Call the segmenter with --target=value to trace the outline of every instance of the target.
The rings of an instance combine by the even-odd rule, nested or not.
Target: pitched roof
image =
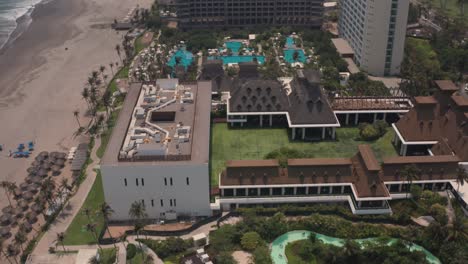
[[[278,160],[271,159],[269,160],[230,160],[226,162],[226,166],[229,167],[260,167],[277,166],[279,165]]]
[[[414,98],[417,104],[435,104],[437,103],[436,99],[432,96],[418,96]]]
[[[326,166],[333,165],[351,165],[351,159],[347,158],[314,158],[310,159],[288,159],[288,166],[301,166],[320,165]]]
[[[361,156],[366,166],[367,170],[372,171],[376,171],[380,170],[380,165],[375,156],[373,151],[372,150],[369,145],[358,145],[359,153]]]
[[[440,90],[445,91],[454,91],[452,92],[458,91],[458,87],[450,80],[438,80],[434,81],[436,85]]]

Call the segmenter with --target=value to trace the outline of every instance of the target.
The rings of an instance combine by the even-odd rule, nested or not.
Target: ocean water
[[[41,0],[0,0],[0,48],[4,46],[7,42],[12,34],[18,26],[18,19],[22,18],[21,19],[21,23],[26,23],[25,27],[32,22],[30,16],[31,13],[35,5],[43,1]]]

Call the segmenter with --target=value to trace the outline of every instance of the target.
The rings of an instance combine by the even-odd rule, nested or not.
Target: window
[[[124,178],[124,185],[127,186],[127,180],[128,179]]]
[[[160,204],[162,208],[164,205],[163,199],[160,199]]]
[[[172,199],[170,199],[170,205],[172,208],[173,204]]]
[[[141,202],[143,206],[144,207],[145,207],[145,203],[143,198],[141,201]]]
[[[154,207],[154,199],[151,199],[151,206]]]
[[[139,182],[137,177],[136,180],[136,186],[139,186]]]
[[[164,183],[166,187],[167,185],[167,178],[164,178]]]
[[[144,178],[142,178],[141,181],[141,185],[144,186]]]
[[[174,199],[174,207],[176,207],[176,199]]]
[[[173,186],[173,178],[171,176],[170,181],[170,185]]]
[[[186,184],[189,185],[190,185],[189,178],[190,177],[186,177]]]

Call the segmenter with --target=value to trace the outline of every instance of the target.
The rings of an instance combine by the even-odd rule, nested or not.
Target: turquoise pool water
[[[304,230],[296,230],[284,234],[275,239],[272,243],[271,250],[271,255],[274,264],[287,264],[287,259],[285,253],[285,248],[287,244],[295,241],[307,239],[311,233],[315,233],[316,237],[322,241],[323,243],[333,245],[338,247],[342,247],[346,241],[344,239],[332,237],[317,233]],[[421,251],[426,255],[426,259],[429,263],[434,264],[441,264],[440,260],[433,255],[428,251],[422,247],[413,243],[408,246],[411,251],[418,250],[416,251]],[[355,239],[362,247],[366,243],[376,243],[380,238],[368,238],[366,239]],[[390,239],[387,244],[390,245],[396,243],[399,239]]]
[[[295,42],[294,43],[294,38],[290,36],[286,38],[286,48],[292,48]]]
[[[245,55],[241,56],[237,55],[233,55],[231,56],[210,56],[209,55],[208,60],[221,59],[223,62],[223,64],[235,63],[244,62],[251,62],[256,58],[258,63],[262,65],[265,61],[265,57],[263,56]]]
[[[233,53],[237,54],[238,53],[240,48],[242,47],[242,43],[238,41],[227,41],[229,42],[225,42],[226,48],[230,49]]]
[[[183,47],[176,51],[176,52],[170,59],[167,65],[173,67],[176,65],[176,58],[179,57],[180,59],[180,64],[184,66],[187,69],[188,66],[192,64],[193,58],[193,54],[185,49],[184,47]]]
[[[302,63],[306,62],[306,59],[304,51],[301,49],[285,49],[284,52],[284,57],[285,61],[291,64],[291,63],[298,62],[302,62]],[[296,51],[298,52],[298,57],[296,62],[293,58],[295,50]]]

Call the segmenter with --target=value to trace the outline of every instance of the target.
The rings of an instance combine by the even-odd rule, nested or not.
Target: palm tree
[[[54,194],[56,189],[56,185],[54,180],[50,178],[46,178],[42,183],[41,185],[41,189],[43,193],[45,198],[49,205],[50,206],[54,205]]]
[[[84,214],[86,215],[89,222],[91,222],[91,218],[90,217],[92,213],[91,209],[87,207],[83,209]]]
[[[452,241],[457,239],[461,237],[465,239],[468,237],[467,229],[468,231],[468,224],[464,216],[459,213],[455,213],[455,216],[453,220],[451,225],[449,225],[449,234],[446,240]]]
[[[296,49],[296,51],[294,51],[293,56],[293,60],[296,61],[297,61],[299,57],[299,53]]]
[[[22,252],[24,252],[23,245],[27,240],[25,233],[21,230],[20,230],[15,234],[14,241],[16,245],[17,243],[20,247]]]
[[[110,62],[112,63],[109,63],[109,65],[111,69],[112,76],[114,76],[113,68],[114,64],[115,63]]]
[[[88,262],[88,264],[100,264],[100,262],[97,256],[94,256],[90,258]]]
[[[142,201],[136,201],[131,204],[131,206],[129,210],[129,215],[134,221],[135,219],[135,232],[137,236],[137,240],[139,240],[139,235],[140,231],[143,227],[142,223],[141,222],[142,219],[147,218],[147,215],[145,206]],[[142,248],[141,243],[139,241],[139,246],[141,250]]]
[[[73,114],[79,126],[80,128],[81,126],[79,119],[79,110],[75,110],[74,109]]]
[[[18,263],[17,259],[17,255],[19,254],[18,250],[13,244],[9,244],[7,248],[7,251],[6,252],[8,257],[12,257],[16,264],[17,263]]]
[[[64,245],[65,236],[64,232],[60,232],[62,233],[57,233],[57,243],[60,243],[61,244],[63,249],[66,252],[67,251]]]
[[[104,81],[104,74],[106,67],[103,65],[101,65],[99,69],[99,70],[101,74],[101,76],[103,79]]]
[[[401,171],[400,173],[406,181],[407,183],[406,194],[406,198],[408,198],[408,195],[410,191],[413,180],[418,179],[419,169],[413,164],[409,165],[405,165]]]
[[[125,245],[126,240],[128,243],[127,238],[127,233],[125,232],[124,231],[120,237],[119,236],[119,241],[120,241],[122,242],[125,249],[127,249],[127,245],[129,244]]]
[[[457,170],[457,178],[456,180],[458,184],[457,188],[457,192],[459,192],[460,185],[463,186],[466,180],[467,182],[468,180],[468,174],[465,168],[459,167]]]
[[[83,90],[81,94],[83,99],[85,100],[88,105],[88,110],[90,107],[89,97],[90,98],[89,90],[86,86],[84,89],[83,87]]]
[[[101,209],[100,207],[101,213],[104,219],[104,223],[107,231],[112,241],[113,241],[113,238],[111,233],[109,229],[109,220],[110,216],[114,213],[114,211],[110,206],[110,205],[105,202],[101,204]],[[114,244],[113,243],[114,247],[117,250],[115,243]]]
[[[100,251],[102,252],[102,249],[100,243],[99,245],[99,240],[98,236],[96,232],[96,225],[93,223],[88,223],[86,226],[86,230],[91,233],[92,233],[93,236]]]
[[[12,264],[11,260],[10,260],[8,255],[4,250],[4,239],[1,239],[0,242],[0,258],[2,254],[6,259],[8,262],[8,263]]]
[[[121,47],[118,43],[115,47],[115,49],[118,55],[121,62],[122,62],[121,53]]]
[[[152,255],[148,254],[149,255],[146,255],[143,261],[143,264],[150,264],[154,263],[154,259]]]
[[[69,192],[71,191],[73,187],[72,186],[68,184],[68,180],[67,178],[63,178],[61,181],[60,185],[60,189],[65,190],[67,190]]]
[[[2,181],[0,184],[0,185],[4,190],[8,200],[10,206],[12,206],[10,195],[12,194],[11,189],[12,189],[11,187],[12,183],[8,181]]]

